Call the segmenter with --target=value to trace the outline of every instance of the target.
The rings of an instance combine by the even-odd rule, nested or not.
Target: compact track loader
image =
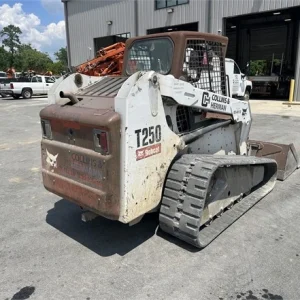
[[[91,84],[78,87],[75,93],[71,93],[60,84],[60,92],[56,102],[43,109],[40,114],[43,135],[41,145],[43,184],[47,190],[77,204],[89,212],[114,220],[131,224],[137,223],[146,213],[158,211],[160,229],[199,248],[203,248],[273,189],[277,179],[284,179],[298,168],[298,157],[293,145],[284,145],[248,140],[252,119],[249,103],[228,97],[230,93],[225,73],[225,57],[228,39],[217,35],[186,31],[150,35],[129,39],[126,43],[122,74],[118,76],[105,76]]]

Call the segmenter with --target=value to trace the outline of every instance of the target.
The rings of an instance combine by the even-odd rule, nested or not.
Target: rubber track
[[[183,156],[174,163],[169,171],[164,190],[159,218],[160,226],[162,230],[182,240],[199,248],[204,248],[222,232],[240,217],[262,198],[268,194],[273,188],[275,184],[277,173],[277,163],[272,159],[240,156],[192,155],[188,154]],[[210,225],[200,227],[201,217],[210,181],[214,173],[218,168],[223,167],[237,165],[256,165],[263,164],[268,168],[262,186],[235,204],[230,210],[226,210],[220,217],[214,219]]]

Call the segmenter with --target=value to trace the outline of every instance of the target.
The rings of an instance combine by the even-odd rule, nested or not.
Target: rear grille
[[[82,90],[77,93],[77,96],[88,96],[97,97],[101,96],[108,97],[115,97],[123,84],[128,78],[129,77],[123,77],[117,76],[119,77],[109,77],[105,78],[99,82],[97,82],[90,86]]]

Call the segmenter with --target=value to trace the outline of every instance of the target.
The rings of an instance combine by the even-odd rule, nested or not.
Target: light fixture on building
[[[113,22],[111,21],[107,21],[107,25],[112,25]]]
[[[291,20],[292,19],[288,18],[283,21],[287,22],[290,22]]]
[[[174,9],[172,8],[168,8],[167,11],[167,13],[173,13],[174,11]]]
[[[280,12],[274,12],[273,15],[280,15],[282,13]]]
[[[230,27],[233,29],[237,27],[234,25]]]

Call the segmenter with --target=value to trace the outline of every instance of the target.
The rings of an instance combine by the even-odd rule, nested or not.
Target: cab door
[[[236,62],[234,62],[234,71],[233,82],[233,86],[234,94],[238,96],[244,96],[245,84],[245,79],[238,66]]]
[[[43,88],[42,80],[40,76],[33,76],[31,79],[31,86],[33,93],[33,94],[37,94],[41,93],[41,92]]]
[[[45,78],[44,93],[47,94],[49,90],[55,82],[55,78],[53,77],[47,76],[43,77]]]
[[[234,66],[233,83],[233,90],[232,94],[235,95],[239,95],[240,93],[240,87],[241,77],[241,73],[239,68],[236,63],[237,62],[234,62]]]

